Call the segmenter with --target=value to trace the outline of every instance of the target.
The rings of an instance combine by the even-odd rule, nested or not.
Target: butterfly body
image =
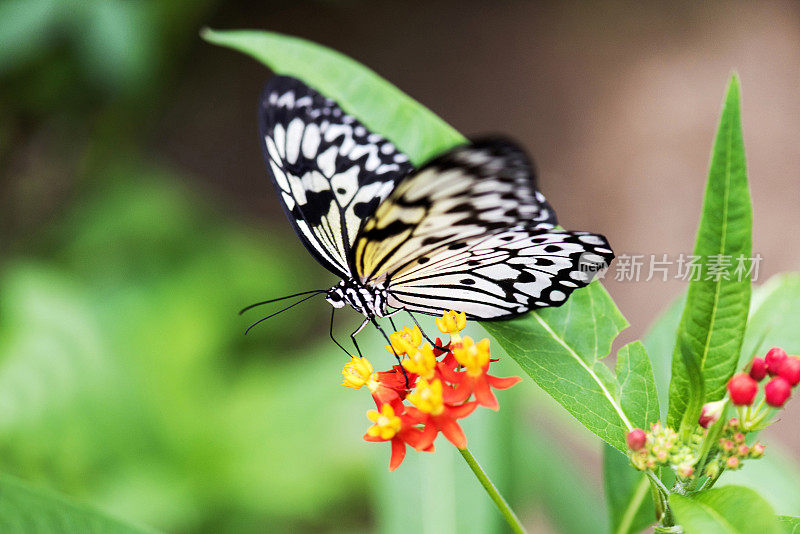
[[[390,141],[371,131],[333,102],[299,80],[278,75],[269,81],[260,100],[259,117],[260,135],[267,168],[283,208],[300,239],[316,260],[342,280],[326,292],[326,299],[335,309],[348,305],[365,317],[365,323],[401,310],[436,315],[451,309],[465,312],[470,319],[505,319],[537,308],[562,305],[573,290],[587,285],[615,257],[606,239],[602,235],[558,229],[555,212],[535,186],[535,172],[524,150],[506,139],[491,138],[456,147],[416,169]]]
[[[326,300],[335,308],[341,308],[348,305],[369,319],[388,316],[387,308],[388,294],[383,284],[365,285],[351,279],[344,279],[328,290],[326,294]]]

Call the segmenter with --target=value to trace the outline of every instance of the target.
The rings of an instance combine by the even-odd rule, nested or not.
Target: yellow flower
[[[342,371],[344,378],[342,385],[355,389],[358,389],[365,385],[369,386],[369,389],[374,391],[378,384],[377,380],[378,376],[374,371],[373,367],[367,359],[362,357],[351,356],[351,361],[346,364]]]
[[[390,353],[399,355],[406,354],[410,356],[414,356],[422,342],[422,334],[418,326],[411,328],[404,326],[402,331],[393,332],[390,336],[390,345],[386,345],[386,348]]]
[[[408,372],[416,374],[423,378],[430,380],[433,376],[437,361],[431,345],[426,343],[421,349],[414,354],[409,356],[409,358],[402,361],[402,365]]]
[[[468,376],[476,377],[481,375],[485,366],[489,363],[490,359],[489,339],[486,338],[475,344],[470,337],[465,337],[461,346],[454,347],[453,354],[457,361],[466,368]]]
[[[366,431],[368,435],[374,437],[379,437],[383,440],[387,440],[391,439],[401,430],[402,424],[400,417],[396,416],[393,407],[387,403],[381,406],[381,411],[371,410],[367,411],[367,417],[375,424]]]
[[[420,378],[414,391],[406,397],[415,407],[421,411],[435,416],[440,414],[444,411],[443,392],[443,387],[440,380],[436,379],[429,383],[425,378]]]
[[[458,313],[453,310],[444,313],[442,317],[434,319],[440,332],[450,334],[452,343],[457,343],[462,340],[459,332],[466,327],[466,314],[463,312]]]

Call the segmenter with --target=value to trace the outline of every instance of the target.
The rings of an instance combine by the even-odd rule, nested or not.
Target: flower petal
[[[390,471],[393,471],[399,467],[405,457],[406,453],[406,448],[405,444],[402,439],[396,438],[391,440],[391,454],[389,468]]]
[[[473,401],[472,402],[468,402],[458,406],[452,406],[447,408],[447,416],[454,419],[458,419],[466,417],[474,411],[478,404],[477,402]]]
[[[466,401],[470,396],[472,392],[469,381],[465,380],[460,383],[454,388],[446,387],[443,392],[443,402],[447,404],[460,404]]]
[[[521,377],[516,376],[508,377],[499,377],[488,375],[486,375],[486,379],[491,387],[497,389],[505,389],[509,388],[522,380]]]
[[[455,446],[460,449],[465,448],[467,444],[464,432],[455,420],[446,416],[441,416],[434,419],[435,420],[436,425],[445,437]]]
[[[473,389],[477,402],[482,405],[493,410],[497,411],[499,407],[498,402],[490,387],[486,375],[483,375],[473,380]]]

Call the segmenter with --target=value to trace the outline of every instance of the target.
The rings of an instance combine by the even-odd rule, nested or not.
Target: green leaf
[[[776,275],[754,291],[747,331],[740,366],[744,365],[755,352],[762,355],[771,347],[780,346],[791,354],[800,354],[800,331],[797,327],[800,322],[800,273],[792,272]]]
[[[65,534],[138,534],[154,531],[125,524],[87,507],[73,503],[55,493],[32,488],[18,479],[5,475],[0,475],[0,530],[5,534],[50,534],[54,533]]]
[[[344,110],[358,118],[371,130],[389,139],[417,165],[452,147],[467,142],[461,134],[425,107],[368,68],[343,54],[307,40],[271,32],[246,30],[222,31],[203,29],[201,36],[209,42],[237,50],[256,59],[278,74],[296,77],[338,103]]]
[[[652,323],[644,337],[643,342],[652,362],[656,385],[659,395],[661,413],[667,413],[668,405],[668,395],[671,372],[671,366],[672,354],[675,347],[675,339],[682,312],[685,305],[685,293],[683,293]]]
[[[717,400],[723,396],[727,380],[736,369],[744,336],[750,297],[750,276],[735,275],[735,267],[728,269],[730,280],[713,274],[714,257],[725,258],[735,266],[739,257],[751,258],[751,239],[752,213],[746,173],[744,147],[741,127],[738,78],[733,76],[728,87],[713,151],[701,219],[694,254],[702,258],[701,279],[690,283],[673,355],[668,424],[675,427],[683,418],[694,390],[690,381],[691,374],[681,354],[684,346],[702,374],[704,385],[704,400]],[[688,414],[686,420],[694,420],[697,414]]]
[[[623,410],[635,427],[642,428],[648,428],[650,423],[656,422],[660,419],[658,397],[651,363],[644,346],[639,340],[623,346],[617,353],[616,378],[620,385],[620,403]]]
[[[779,534],[780,528],[771,506],[753,490],[740,486],[728,486],[723,488],[708,490],[691,498],[671,493],[669,501],[671,508],[686,534],[750,534],[754,533],[765,534]]]
[[[800,512],[800,466],[794,456],[793,451],[783,450],[779,443],[774,443],[772,439],[768,444],[768,453],[756,462],[745,462],[742,468],[734,471],[727,471],[715,487],[723,487],[729,485],[738,485],[748,487],[758,492],[763,498],[769,502],[777,514],[792,515]]]
[[[784,534],[800,534],[800,517],[783,516],[779,516],[778,521],[783,530]]]
[[[575,292],[562,307],[538,310],[511,320],[499,322],[484,322],[482,325],[536,382],[591,431],[616,448],[624,452],[627,448],[625,438],[627,431],[634,426],[621,404],[621,389],[610,371],[600,360],[609,354],[613,340],[628,324],[602,285],[597,282]],[[630,406],[648,406],[637,410],[637,418],[653,409],[650,399],[636,400],[637,381],[632,376],[626,389],[626,403]],[[631,363],[623,366],[643,367],[640,357],[644,352],[637,349],[626,353]],[[640,391],[655,391],[648,386]]]
[[[650,484],[647,478],[643,473],[632,468],[627,455],[621,453],[608,445],[603,446],[603,478],[606,497],[611,520],[612,532],[616,534],[636,534],[655,522],[655,511],[651,494]]]

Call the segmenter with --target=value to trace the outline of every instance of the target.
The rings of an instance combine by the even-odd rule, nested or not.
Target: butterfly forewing
[[[260,134],[266,165],[287,215],[307,249],[328,269],[343,278],[352,277],[348,260],[355,236],[364,219],[370,217],[392,190],[396,181],[413,170],[408,158],[382,137],[369,131],[358,121],[344,112],[336,103],[294,78],[275,76],[269,81],[262,94],[259,109]]]
[[[362,281],[384,279],[390,271],[402,268],[403,264],[419,256],[426,256],[445,245],[522,224],[551,229],[556,223],[555,213],[535,187],[533,169],[523,151],[506,140],[488,139],[454,149],[436,158],[402,181],[380,206],[373,217],[367,220],[357,240],[355,253],[356,267]]]

